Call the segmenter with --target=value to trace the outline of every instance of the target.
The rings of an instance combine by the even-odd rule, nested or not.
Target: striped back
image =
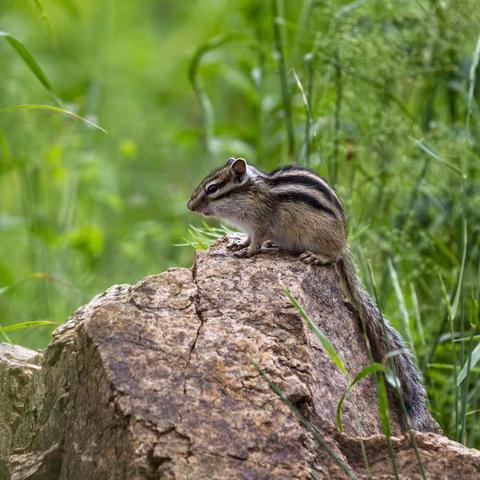
[[[339,198],[331,186],[326,181],[313,171],[303,167],[293,165],[278,168],[271,172],[265,179],[266,184],[270,187],[270,193],[276,197],[280,201],[291,201],[302,202],[316,209],[321,210],[335,218],[344,219],[344,211]]]

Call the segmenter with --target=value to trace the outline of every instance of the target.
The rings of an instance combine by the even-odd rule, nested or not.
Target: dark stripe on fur
[[[212,199],[209,199],[212,202],[219,200],[231,195],[236,194],[241,191],[243,191],[247,190],[251,187],[252,183],[249,179],[248,181],[243,184],[239,185],[233,185],[233,188],[222,193],[216,197]],[[232,181],[225,181],[224,183],[225,185],[231,182]],[[207,194],[207,198],[208,200],[208,195]]]
[[[274,176],[268,177],[267,181],[270,185],[274,186],[286,184],[294,184],[301,185],[314,188],[318,190],[326,200],[330,202],[343,213],[343,208],[336,196],[331,192],[329,188],[314,178],[309,177],[304,175],[298,174],[297,175],[292,173],[292,174],[280,176]]]
[[[227,184],[227,181],[221,181],[214,184],[216,185],[217,187],[217,191],[219,190]],[[215,183],[212,183],[213,181],[212,179],[212,182],[210,182],[210,186],[211,185]]]
[[[336,218],[335,213],[331,209],[324,205],[312,196],[302,192],[281,192],[277,193],[274,193],[274,195],[279,201],[283,201],[302,202],[314,208],[325,212],[330,215],[334,218]]]

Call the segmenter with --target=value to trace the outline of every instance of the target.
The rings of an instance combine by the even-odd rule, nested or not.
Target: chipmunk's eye
[[[207,195],[208,194],[212,194],[215,193],[218,189],[219,188],[218,184],[210,184],[206,190]]]

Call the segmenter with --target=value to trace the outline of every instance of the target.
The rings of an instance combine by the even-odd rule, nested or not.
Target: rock
[[[0,459],[9,455],[13,450],[27,447],[34,427],[36,406],[41,403],[43,395],[43,386],[39,377],[41,356],[38,352],[16,345],[0,344]],[[2,470],[0,465],[0,480],[2,477]]]
[[[3,436],[0,446],[0,479],[129,479],[289,479],[365,477],[369,473],[362,457],[362,443],[367,456],[370,473],[375,478],[394,478],[386,438],[381,434],[374,381],[369,378],[360,382],[346,401],[343,413],[344,434],[336,430],[336,407],[348,383],[285,296],[281,284],[287,286],[335,347],[347,366],[349,380],[369,362],[356,316],[345,302],[334,267],[309,267],[286,253],[263,253],[251,259],[239,259],[226,252],[224,239],[206,252],[197,252],[193,269],[174,268],[133,285],[114,286],[81,308],[54,333],[52,342],[42,355],[16,346],[2,346],[0,353],[0,428]],[[416,433],[415,438],[428,478],[478,478],[480,474],[480,453],[435,434]],[[395,436],[391,441],[401,478],[421,478],[419,466],[409,435],[402,434],[401,414],[394,398],[390,399],[390,417]],[[258,364],[321,436],[321,446],[273,392],[252,363]]]

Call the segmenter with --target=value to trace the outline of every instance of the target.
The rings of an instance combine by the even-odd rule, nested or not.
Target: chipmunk
[[[223,167],[213,170],[195,189],[188,203],[188,209],[208,216],[219,217],[238,227],[248,235],[245,242],[229,244],[237,257],[249,257],[259,252],[263,246],[276,247],[298,254],[303,263],[320,265],[335,264],[341,280],[349,299],[365,326],[366,333],[375,358],[381,362],[389,350],[400,350],[403,352],[393,357],[394,369],[401,385],[400,389],[408,414],[411,427],[417,430],[438,431],[438,426],[429,414],[426,404],[427,398],[421,375],[401,336],[380,313],[359,279],[347,241],[348,227],[340,199],[327,182],[311,170],[297,166],[279,167],[268,174],[248,164],[241,158],[230,158]]]

